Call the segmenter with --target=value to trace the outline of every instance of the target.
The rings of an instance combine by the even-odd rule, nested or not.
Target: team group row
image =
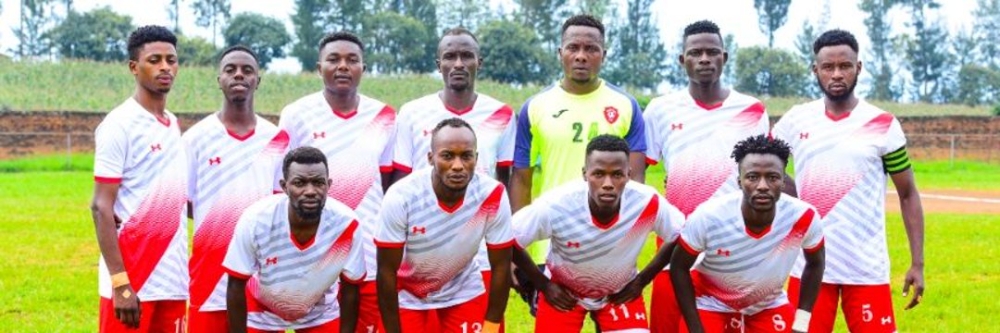
[[[603,24],[591,16],[577,15],[564,22],[559,53],[565,76],[524,103],[519,112],[475,89],[476,74],[483,61],[475,35],[462,28],[448,30],[440,40],[436,60],[445,87],[395,109],[357,91],[364,71],[364,43],[350,32],[332,33],[320,41],[317,67],[324,87],[284,107],[277,126],[253,113],[254,93],[261,82],[255,52],[244,46],[229,47],[220,55],[218,79],[223,108],[181,133],[176,119],[165,107],[178,67],[175,36],[163,27],[142,26],[129,37],[129,67],[136,80],[136,93],[109,113],[95,131],[95,191],[92,206],[100,250],[101,332],[183,330],[194,332],[267,332],[291,329],[303,332],[500,332],[511,285],[530,306],[537,332],[579,332],[588,313],[601,332],[832,331],[839,297],[851,331],[895,332],[885,237],[884,195],[887,177],[893,180],[899,194],[912,252],[904,290],[916,289],[908,308],[920,302],[923,291],[923,217],[899,122],[891,115],[857,98],[853,92],[861,66],[856,39],[847,31],[831,30],[816,39],[814,71],[825,97],[790,109],[772,129],[761,101],[722,86],[718,80],[727,59],[718,27],[707,21],[694,22],[684,30],[685,52],[678,57],[690,76],[688,90],[657,97],[642,111],[633,97],[598,77],[605,53]],[[646,166],[662,162],[667,170],[664,195],[644,184]],[[637,273],[637,259],[650,232],[663,242],[652,261]],[[194,218],[193,252],[188,256],[187,218]],[[651,283],[654,287],[648,316],[641,291]],[[791,155],[795,155],[796,181],[783,173]],[[787,296],[782,288],[791,273]]]

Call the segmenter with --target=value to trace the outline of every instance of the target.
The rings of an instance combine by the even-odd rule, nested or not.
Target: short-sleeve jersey
[[[115,216],[122,221],[117,233],[123,263],[132,287],[142,301],[188,299],[187,209],[187,194],[186,155],[176,117],[165,110],[165,119],[160,120],[130,97],[105,116],[95,131],[95,153],[94,178],[97,183],[118,183],[119,187],[113,209]],[[102,255],[99,264],[99,292],[102,298],[110,298],[112,291],[110,276]]]
[[[191,307],[200,311],[217,311],[226,309],[227,278],[222,266],[222,261],[226,253],[237,222],[244,209],[260,199],[271,195],[278,188],[274,181],[281,171],[282,160],[288,145],[288,135],[264,118],[256,116],[256,127],[242,137],[230,132],[220,120],[218,114],[211,114],[187,130],[182,136],[188,155],[188,195],[192,205],[195,224],[190,265],[191,275]]]
[[[826,268],[822,282],[840,284],[886,284],[890,282],[889,262],[885,229],[885,199],[887,176],[881,157],[906,146],[906,139],[899,122],[894,116],[862,100],[853,111],[839,118],[828,115],[822,99],[793,107],[774,127],[773,135],[789,143],[792,149],[799,198],[815,206],[823,220],[826,231]],[[804,266],[804,259],[800,259],[792,274],[796,277]]]
[[[589,186],[584,180],[578,180],[567,183],[544,194],[530,205],[518,211],[512,218],[516,245],[523,248],[538,240],[549,239],[551,243],[546,265],[552,281],[565,287],[581,299],[580,304],[590,310],[601,309],[606,303],[606,296],[620,290],[635,277],[638,256],[651,232],[671,243],[676,238],[685,217],[650,186],[631,181],[627,183],[621,197],[621,206],[618,214],[612,222],[606,225],[597,223],[589,209]]]
[[[804,251],[815,251],[823,242],[823,226],[814,208],[809,204],[790,196],[781,196],[776,205],[776,213],[771,226],[758,234],[751,231],[746,227],[741,209],[743,193],[737,192],[709,200],[690,216],[681,233],[678,247],[693,255],[704,253],[704,259],[696,265],[692,273],[698,309],[719,312],[738,312],[748,315],[787,304],[788,300],[783,286],[797,258]]]
[[[340,314],[336,293],[333,288],[335,282],[360,283],[366,275],[359,224],[353,211],[338,201],[326,199],[315,237],[304,244],[299,243],[292,234],[289,224],[289,197],[284,194],[275,194],[261,200],[247,208],[240,217],[223,263],[224,268],[232,278],[247,279],[247,293],[248,327],[263,330],[281,330],[311,327],[339,318]]]
[[[644,121],[636,100],[622,89],[602,81],[599,89],[584,95],[576,95],[567,92],[557,83],[530,98],[523,106],[517,118],[517,129],[514,160],[514,166],[518,168],[528,168],[540,163],[542,177],[533,177],[533,182],[539,182],[540,194],[579,177],[584,163],[586,146],[592,137],[603,134],[610,134],[625,138],[633,152],[646,152]]]
[[[375,249],[371,240],[376,228],[376,219],[383,195],[381,174],[391,172],[396,113],[391,107],[377,100],[361,95],[357,110],[345,116],[334,112],[326,101],[321,91],[292,102],[282,110],[279,126],[288,132],[291,140],[290,149],[305,146],[315,147],[324,152],[328,161],[329,175],[333,185],[329,187],[328,195],[354,209],[359,218],[364,236],[369,240],[365,242],[366,261],[368,265],[368,280],[375,280]]]
[[[466,190],[464,198],[454,206],[449,207],[439,201],[432,187],[432,168],[424,168],[399,181],[390,188],[383,203],[380,219],[380,226],[374,242],[381,248],[402,248],[404,252],[401,265],[397,273],[400,308],[418,310],[443,308],[463,303],[483,294],[486,290],[478,267],[473,260],[484,238],[488,248],[497,249],[513,246],[513,238],[510,225],[510,207],[506,191],[502,184],[484,174],[474,174]]]
[[[740,191],[737,182],[738,166],[730,155],[737,142],[749,137],[768,133],[769,121],[764,105],[757,99],[731,90],[728,98],[720,105],[708,106],[695,100],[684,90],[665,96],[654,98],[644,112],[647,135],[647,162],[654,164],[664,161],[667,178],[665,185],[667,200],[687,216],[691,214],[699,205],[710,198]]]

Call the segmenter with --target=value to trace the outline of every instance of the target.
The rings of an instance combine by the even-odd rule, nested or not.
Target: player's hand
[[[523,294],[524,292],[520,282],[516,275],[517,270],[516,270],[515,266],[511,265],[511,271],[510,275],[511,279],[511,286],[514,290],[520,294]]]
[[[634,278],[619,291],[608,296],[608,301],[614,304],[623,304],[632,300],[642,295],[643,290],[645,286],[640,280],[638,275]]]
[[[914,308],[921,302],[925,287],[922,267],[913,266],[911,265],[905,276],[905,282],[903,288],[903,296],[905,297],[909,295],[911,285],[914,289],[913,297],[904,310],[908,310]]]
[[[127,327],[135,329],[139,327],[141,313],[140,312],[140,303],[138,296],[132,288],[130,284],[125,284],[113,290],[113,302],[115,317]]]
[[[544,291],[544,296],[547,302],[560,311],[567,312],[573,309],[577,303],[577,299],[572,295],[556,283],[550,282],[546,284]]]

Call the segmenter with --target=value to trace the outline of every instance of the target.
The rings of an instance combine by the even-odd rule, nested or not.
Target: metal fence
[[[912,158],[919,161],[936,160],[963,161],[976,161],[996,164],[1000,164],[1000,135],[946,134],[908,134],[908,150]],[[64,133],[42,132],[16,132],[14,133],[0,133],[0,160],[5,160],[35,156],[65,156],[69,160],[72,154],[87,153],[92,153],[94,149],[93,132],[72,132]]]

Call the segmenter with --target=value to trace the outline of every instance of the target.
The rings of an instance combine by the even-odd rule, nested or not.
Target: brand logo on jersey
[[[412,229],[412,234],[426,234],[426,227],[421,227],[413,226]]]
[[[423,130],[422,131],[423,136],[427,136],[431,134],[432,134],[432,130],[425,130],[427,129]]]
[[[314,132],[313,135],[314,139],[325,138],[325,132]]]
[[[719,248],[721,249],[717,249],[717,255],[729,257],[731,255],[731,251],[730,250],[726,250]]]
[[[635,319],[638,320],[645,320],[646,318],[646,316],[644,312],[639,312],[635,313]]]
[[[564,113],[570,110],[567,109],[562,109],[556,112],[556,113],[551,116],[554,118],[558,118]]]
[[[214,158],[210,158],[208,161],[209,165],[216,165],[221,163],[221,157],[216,157]]]
[[[683,128],[683,123],[678,123],[674,124],[671,124],[671,130],[682,130]]]
[[[151,152],[155,152],[161,150],[161,146],[158,142],[157,144],[154,144],[150,145],[151,151]]]
[[[892,323],[892,318],[891,316],[888,316],[881,318],[881,324],[883,325],[887,325]]]
[[[605,118],[608,122],[608,123],[613,124],[617,121],[619,117],[619,113],[617,109],[611,106],[607,106],[604,110],[604,114]]]
[[[269,266],[272,265],[276,265],[278,262],[278,257],[272,257],[270,258],[266,258],[265,263],[265,265]]]
[[[802,132],[799,134],[799,138],[802,139],[808,139],[809,137],[809,133],[807,132]]]
[[[567,247],[572,248],[580,248],[580,244],[581,243],[577,242],[568,241],[566,245]]]

